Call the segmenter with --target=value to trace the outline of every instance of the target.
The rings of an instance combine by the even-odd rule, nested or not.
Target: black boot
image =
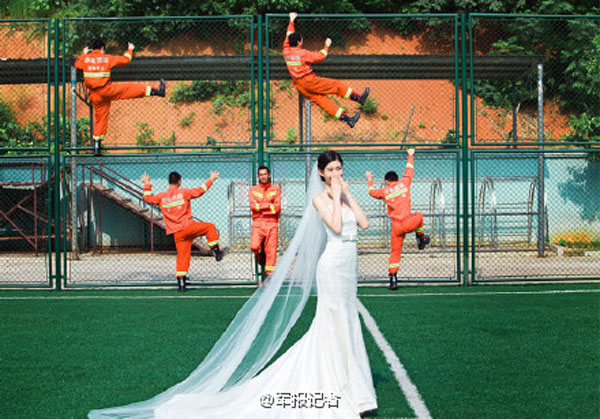
[[[151,91],[151,95],[157,95],[155,96],[165,97],[166,93],[165,79],[160,79],[160,84],[158,89],[156,88],[152,88]]]
[[[101,156],[102,152],[101,140],[99,139],[94,139],[93,142],[93,154],[96,158],[97,157]]]
[[[360,117],[360,112],[357,112],[354,116],[350,117],[348,115],[344,114],[340,117],[340,120],[346,123],[351,127],[349,128],[353,128],[359,119]]]
[[[178,276],[177,279],[178,292],[185,292],[186,284],[186,277],[184,276]]]
[[[224,256],[225,252],[224,251],[220,249],[218,245],[215,245],[211,247],[211,249],[214,255],[216,261],[218,262],[222,260]]]
[[[397,281],[397,273],[389,273],[389,279],[390,281],[389,290],[395,290],[398,288]]]
[[[357,102],[361,105],[364,105],[368,97],[370,92],[370,88],[367,87],[364,91],[360,97],[357,93],[352,93],[350,99]]]
[[[430,242],[430,237],[427,235],[423,234],[421,235],[417,235],[417,242],[418,248],[419,250],[423,250]]]

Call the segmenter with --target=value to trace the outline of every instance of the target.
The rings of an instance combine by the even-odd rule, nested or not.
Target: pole
[[[305,160],[305,186],[308,187],[308,180],[310,175],[311,169],[311,158],[310,154],[311,148],[310,146],[311,142],[311,102],[307,100],[304,101],[305,113],[305,141],[307,154]]]
[[[77,229],[77,199],[76,188],[77,184],[76,179],[76,160],[74,154],[71,159],[71,234],[72,260],[78,260],[79,258],[78,238]],[[77,145],[77,127],[76,104],[77,99],[76,88],[77,78],[76,80],[77,72],[76,67],[71,67],[71,146],[73,153]]]
[[[58,117],[60,105],[59,98],[59,81],[58,77],[59,73],[59,20],[54,18],[54,76],[53,80],[54,90],[54,139],[53,143],[54,147],[54,177],[53,181],[54,193],[54,200],[53,204],[54,212],[55,256],[56,269],[55,274],[55,290],[60,291],[62,287],[61,260],[61,252],[60,201],[60,162],[59,119]]]
[[[513,87],[512,92],[512,139],[515,144],[515,149],[517,146],[516,144],[518,140],[517,137],[517,108],[516,89],[516,85],[514,81],[513,80],[512,87]]]
[[[264,164],[264,120],[263,97],[264,87],[263,62],[262,35],[264,30],[263,25],[262,15],[258,15],[258,37],[257,41],[258,47],[258,130],[259,128],[258,137],[258,161],[260,167]],[[268,45],[267,47],[267,57],[268,55]],[[267,107],[268,105],[268,95],[267,97]]]
[[[461,75],[462,116],[462,161],[463,165],[462,169],[463,221],[463,274],[462,285],[471,285],[471,277],[469,274],[469,218],[468,185],[469,168],[468,125],[469,120],[468,115],[467,66],[466,33],[466,21],[467,15],[462,12],[461,17]]]
[[[538,241],[537,245],[538,251],[538,257],[544,257],[545,239],[545,226],[546,222],[545,217],[545,199],[544,176],[544,156],[543,152],[544,148],[543,144],[539,145],[540,152],[538,155]],[[538,142],[544,142],[544,120],[543,97],[543,64],[541,63],[537,65],[538,71]]]
[[[303,142],[303,122],[304,124],[303,118],[304,98],[302,94],[298,93],[299,119],[299,135],[298,133],[299,143],[302,144]]]

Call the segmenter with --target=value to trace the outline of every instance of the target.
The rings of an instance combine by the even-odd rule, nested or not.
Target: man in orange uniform
[[[111,101],[118,100],[144,97],[153,95],[165,97],[165,81],[161,78],[160,86],[156,88],[138,83],[114,83],[110,81],[112,67],[128,65],[132,58],[134,47],[132,43],[128,43],[128,49],[123,56],[105,55],[105,43],[101,40],[95,40],[92,45],[92,52],[87,46],[83,50],[83,54],[75,61],[75,67],[83,72],[85,86],[90,90],[90,98],[93,106],[94,114],[93,136],[94,142],[94,155],[100,155],[101,142],[105,137],[107,130],[107,125]]]
[[[373,185],[373,174],[367,170],[368,189],[371,197],[384,200],[387,204],[388,216],[392,219],[391,248],[388,265],[390,284],[389,289],[394,291],[397,287],[397,273],[400,263],[405,233],[416,232],[418,249],[423,250],[430,241],[430,237],[424,234],[424,226],[423,215],[419,212],[411,213],[411,207],[410,188],[412,179],[414,175],[414,149],[409,149],[406,169],[401,180],[393,170],[385,174],[385,179],[386,188],[376,189]]]
[[[271,178],[269,169],[265,166],[258,167],[258,175],[259,183],[255,186],[251,187],[249,191],[249,203],[252,214],[252,229],[250,241],[250,248],[254,252],[257,263],[263,266],[263,272],[267,275],[271,274],[275,269],[277,255],[278,239],[278,222],[281,210],[281,190],[279,186],[271,184]]]
[[[317,52],[302,49],[303,39],[301,35],[295,32],[294,22],[298,14],[293,12],[289,14],[290,19],[283,47],[283,54],[289,72],[298,91],[308,100],[315,103],[330,115],[346,123],[352,128],[357,122],[360,117],[360,111],[351,117],[331,99],[327,95],[332,94],[364,104],[369,94],[369,87],[360,96],[344,83],[338,80],[319,77],[314,74],[310,64],[321,62],[327,57],[331,39],[327,38],[323,49]]]
[[[145,201],[154,205],[160,205],[168,235],[173,234],[177,252],[176,273],[179,292],[185,292],[188,269],[190,264],[192,243],[195,238],[201,236],[205,236],[217,262],[223,258],[224,253],[219,246],[219,236],[215,225],[211,223],[194,221],[192,217],[190,200],[202,196],[212,185],[214,180],[220,176],[218,172],[212,171],[208,180],[200,187],[191,189],[181,188],[181,175],[176,172],[169,173],[169,190],[153,196],[151,189],[150,178],[145,172],[140,180],[144,183],[143,197]]]

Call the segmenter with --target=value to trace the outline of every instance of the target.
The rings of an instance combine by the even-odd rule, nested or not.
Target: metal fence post
[[[54,149],[54,160],[53,164],[54,170],[53,188],[54,188],[53,194],[54,198],[53,206],[54,212],[55,256],[55,261],[56,265],[55,269],[55,289],[58,291],[62,289],[61,256],[60,199],[60,171],[59,116],[60,105],[59,96],[59,48],[59,19],[54,19],[54,73],[53,77],[54,93],[54,113],[53,117],[54,129],[54,139],[53,143]]]
[[[462,183],[462,187],[463,203],[462,201],[463,221],[463,278],[462,285],[471,285],[471,277],[469,274],[469,224],[468,185],[469,168],[468,125],[469,121],[468,114],[467,68],[466,33],[466,22],[467,14],[461,13],[461,61],[462,123],[462,156],[463,160]]]
[[[77,205],[76,182],[76,164],[75,157],[74,154],[71,158],[71,217],[71,237],[72,259],[79,259],[79,253],[77,233]],[[77,146],[77,123],[76,106],[77,96],[76,91],[77,77],[77,71],[75,67],[71,67],[71,146],[73,151]]]
[[[545,239],[545,200],[544,177],[544,156],[543,152],[544,148],[543,144],[539,145],[540,152],[538,156],[538,175],[539,179],[538,184],[538,241],[537,245],[538,253],[538,257],[544,257]],[[538,95],[538,141],[543,142],[544,140],[544,120],[543,97],[543,64],[541,63],[537,65],[538,71],[538,81],[537,85]]]
[[[306,149],[307,153],[305,159],[305,186],[308,187],[308,182],[311,170],[311,158],[310,154],[311,148],[310,143],[311,145],[311,102],[308,100],[304,100],[305,116],[305,139]]]
[[[258,156],[259,166],[264,165],[264,118],[263,118],[265,110],[263,107],[263,95],[265,83],[265,79],[263,73],[263,40],[262,36],[265,29],[263,25],[262,15],[258,15],[258,37],[257,41],[258,47],[258,131],[259,129],[258,138]],[[268,85],[269,80],[267,76],[266,84]],[[266,53],[268,56],[268,46],[266,49]],[[267,107],[268,105],[268,94],[267,96]]]

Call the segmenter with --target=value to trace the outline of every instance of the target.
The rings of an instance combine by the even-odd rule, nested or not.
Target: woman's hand
[[[341,178],[340,179],[340,180],[342,191],[345,195],[350,195],[349,185],[347,181]]]
[[[332,197],[335,201],[339,201],[341,198],[342,188],[343,188],[342,184],[342,180],[339,177],[335,176],[337,177],[332,177],[331,182]]]

